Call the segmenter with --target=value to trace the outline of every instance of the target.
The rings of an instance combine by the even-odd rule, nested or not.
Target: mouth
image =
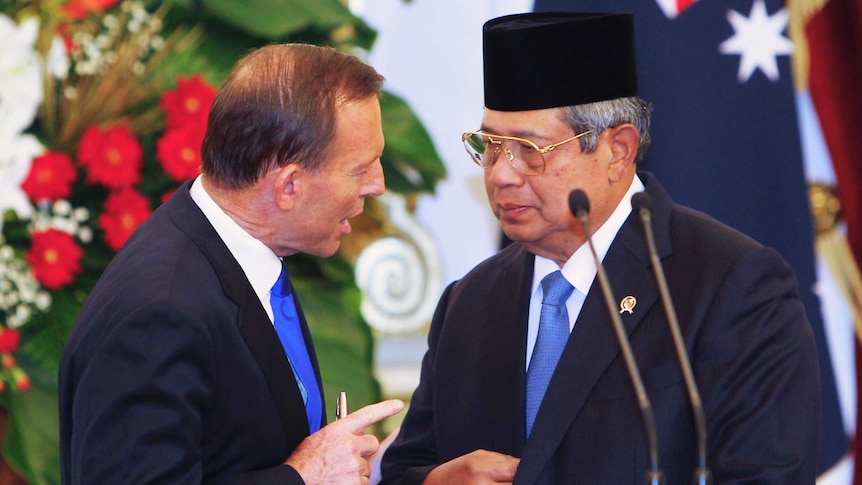
[[[343,219],[339,221],[338,226],[342,235],[346,235],[351,233],[352,229],[350,223],[350,219],[354,218],[362,214],[362,209],[352,215],[350,215]]]
[[[502,203],[498,205],[500,218],[516,218],[528,210],[530,207],[522,205],[507,203]]]

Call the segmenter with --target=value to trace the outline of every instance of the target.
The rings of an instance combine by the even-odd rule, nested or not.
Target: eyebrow
[[[537,140],[535,139],[547,141],[549,139],[540,134],[530,130],[516,130],[515,132],[508,134],[504,134],[483,125],[478,129],[482,132],[492,135],[511,136],[528,139],[535,142]]]

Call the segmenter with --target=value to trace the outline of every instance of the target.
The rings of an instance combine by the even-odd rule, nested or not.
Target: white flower
[[[23,219],[31,217],[33,213],[33,208],[26,195],[21,188],[21,184],[28,175],[33,159],[44,152],[44,148],[33,135],[16,135],[9,137],[0,137],[0,216],[10,208],[17,213],[18,217]],[[2,232],[2,217],[0,217],[0,232]]]
[[[89,211],[84,207],[76,207],[73,212],[73,216],[76,222],[80,223],[85,221],[89,219]]]
[[[48,292],[44,291],[39,291],[36,296],[35,302],[36,308],[42,311],[46,311],[50,306],[52,302],[51,296]]]
[[[65,199],[58,199],[53,205],[53,213],[63,216],[67,216],[72,213],[72,207],[69,201]]]
[[[47,57],[47,69],[55,78],[62,79],[66,78],[70,69],[71,62],[67,53],[65,45],[61,37],[55,35]]]
[[[0,43],[3,47],[0,51],[0,139],[12,137],[21,133],[32,124],[43,96],[42,81],[39,58],[35,45],[39,29],[38,19],[32,18],[24,20],[18,27],[8,16],[0,15]]]
[[[16,308],[16,312],[8,318],[8,324],[10,328],[19,328],[28,321],[32,313],[29,307],[24,305],[18,305]]]
[[[115,30],[118,25],[118,18],[114,15],[110,14],[106,14],[103,18],[102,22],[104,27],[105,27],[109,30]]]
[[[26,262],[13,254],[12,259],[0,261],[0,303],[0,321],[5,321],[6,327],[17,328],[26,323],[31,317],[35,310],[43,312],[49,310],[51,303],[51,296],[39,285]],[[0,241],[0,253],[4,253],[13,248]]]
[[[92,229],[86,226],[81,226],[77,234],[78,239],[83,243],[88,244],[92,242],[93,236]]]

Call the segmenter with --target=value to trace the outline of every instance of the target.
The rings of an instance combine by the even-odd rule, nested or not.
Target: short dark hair
[[[314,172],[319,172],[324,167],[328,149],[335,137],[335,114],[338,106],[351,101],[380,95],[384,79],[376,70],[354,57],[331,48],[305,44],[278,44],[264,47],[251,52],[237,63],[218,92],[210,110],[207,128],[202,147],[202,171],[215,186],[231,189],[247,188],[273,168],[295,162]]]
[[[581,149],[587,153],[593,153],[597,148],[599,135],[606,129],[618,126],[625,123],[633,124],[640,135],[635,161],[642,161],[651,143],[650,126],[650,115],[653,107],[647,102],[636,96],[632,96],[578,105],[568,106],[560,108],[561,119],[571,127],[574,133],[582,133],[588,130],[592,132],[579,139]]]

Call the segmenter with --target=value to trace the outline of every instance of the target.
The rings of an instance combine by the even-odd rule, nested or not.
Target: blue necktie
[[[294,376],[302,394],[308,420],[310,432],[313,433],[320,429],[322,409],[322,398],[303,334],[290,285],[286,266],[282,262],[282,272],[271,290],[270,299],[274,316],[274,326],[293,370]]]
[[[529,437],[539,408],[552,375],[569,336],[569,321],[566,302],[574,289],[572,285],[565,279],[560,271],[555,271],[544,278],[541,283],[543,290],[543,297],[537,338],[527,373],[526,406],[526,432]]]

